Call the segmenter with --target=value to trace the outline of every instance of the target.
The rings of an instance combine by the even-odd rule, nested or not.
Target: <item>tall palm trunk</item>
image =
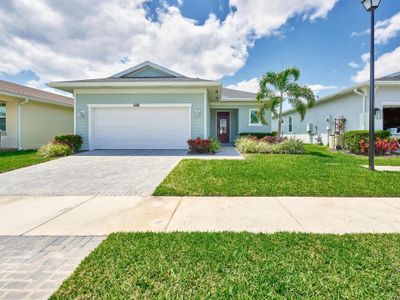
[[[278,118],[278,137],[282,137],[282,117],[283,101],[283,97],[281,94],[281,99],[280,104]]]

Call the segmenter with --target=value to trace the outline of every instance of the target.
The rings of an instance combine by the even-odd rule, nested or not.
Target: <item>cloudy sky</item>
[[[302,83],[309,85],[321,95],[368,79],[369,17],[358,0],[169,0],[34,0],[0,0],[0,78],[30,86],[44,88],[46,82],[87,78],[106,77],[146,60],[150,60],[189,76],[220,80],[227,86],[253,91],[257,89],[257,78],[267,71],[277,71],[290,66],[298,66],[302,72]],[[400,0],[383,0],[377,14],[377,76],[400,71]]]

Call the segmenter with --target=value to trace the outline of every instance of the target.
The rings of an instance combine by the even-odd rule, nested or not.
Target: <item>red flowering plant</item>
[[[213,153],[217,151],[220,147],[220,143],[215,139],[204,139],[199,137],[194,139],[190,139],[187,141],[189,148],[189,152],[192,153]]]
[[[394,151],[399,150],[399,141],[395,139],[382,139],[378,138],[375,142],[375,154],[377,155],[381,155],[390,154]],[[361,151],[364,154],[368,154],[369,150],[369,142],[363,139],[359,141],[360,145]]]

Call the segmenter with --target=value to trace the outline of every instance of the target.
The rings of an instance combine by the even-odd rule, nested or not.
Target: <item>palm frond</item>
[[[305,86],[301,86],[295,83],[293,83],[288,86],[288,97],[289,95],[288,101],[296,111],[300,114],[301,118],[303,122],[307,109],[312,107],[315,103],[316,99],[314,94],[313,92],[309,87]]]

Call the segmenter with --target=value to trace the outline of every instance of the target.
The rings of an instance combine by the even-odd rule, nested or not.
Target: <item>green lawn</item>
[[[28,166],[44,162],[51,160],[53,158],[43,158],[37,155],[37,150],[26,150],[24,151],[20,151],[0,152],[0,173],[6,172],[12,170]]]
[[[88,256],[50,299],[304,299],[398,299],[400,295],[400,235],[396,234],[321,235],[292,233],[262,234],[237,233],[125,233],[111,235],[93,252]]]
[[[306,153],[302,155],[287,155],[271,154],[246,155],[246,160],[184,160],[170,173],[156,190],[154,195],[188,196],[368,196],[400,196],[400,172],[371,172],[360,165],[369,163],[367,158],[340,153],[332,153],[325,147],[320,146],[306,145]],[[377,158],[376,165],[400,165],[400,157],[394,158]]]

